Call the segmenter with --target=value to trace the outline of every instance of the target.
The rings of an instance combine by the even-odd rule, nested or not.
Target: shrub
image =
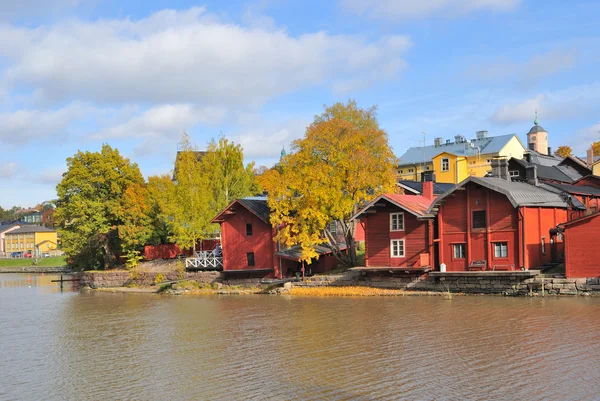
[[[154,281],[155,284],[158,284],[164,281],[165,279],[162,273],[158,273],[155,278]]]

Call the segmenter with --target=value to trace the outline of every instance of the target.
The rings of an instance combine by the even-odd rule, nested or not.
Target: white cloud
[[[304,87],[318,85],[338,85],[363,78],[370,82],[393,79],[405,65],[402,55],[412,46],[407,36],[392,36],[372,42],[361,36],[332,35],[324,31],[292,36],[283,29],[251,28],[221,21],[200,7],[184,11],[164,10],[139,20],[121,19],[88,21],[72,20],[32,29],[0,25],[0,51],[9,61],[0,81],[5,88],[35,88],[40,99],[51,102],[74,98],[93,103],[191,103],[216,106],[258,106],[275,97]]]
[[[548,91],[523,99],[519,99],[508,102],[496,109],[490,117],[490,122],[503,125],[533,121],[534,113],[537,108],[540,116],[540,120],[569,118],[593,114],[597,115],[599,109],[598,104],[600,104],[600,81],[586,85],[573,86],[563,89],[552,91]]]
[[[560,72],[567,71],[573,68],[577,62],[578,56],[577,52],[573,49],[555,49],[545,53],[533,55],[528,59],[522,62],[518,62],[502,59],[498,59],[471,67],[467,71],[465,75],[470,78],[486,81],[494,81],[507,79],[516,79],[519,86],[528,85],[536,82],[545,77],[553,75]]]
[[[513,10],[520,4],[521,0],[412,0],[339,0],[341,7],[350,12],[361,15],[366,15],[372,18],[391,20],[400,20],[414,18],[421,18],[433,15],[453,16],[462,15],[481,10],[490,10],[503,12]]]
[[[16,177],[18,169],[17,168],[17,164],[18,163],[10,161],[12,162],[6,162],[0,163],[0,178],[11,179]]]
[[[600,122],[593,125],[577,131],[571,139],[570,144],[574,152],[585,156],[587,150],[591,144],[595,142],[600,141]]]

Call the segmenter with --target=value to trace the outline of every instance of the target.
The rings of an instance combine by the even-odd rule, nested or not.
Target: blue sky
[[[538,108],[541,125],[548,130],[551,147],[568,144],[581,156],[592,141],[600,140],[600,80],[598,74],[600,34],[597,28],[600,1],[455,0],[363,0],[301,1],[281,0],[189,2],[185,0],[130,2],[110,0],[23,0],[19,2],[0,1],[0,207],[30,206],[55,197],[55,187],[66,167],[65,159],[79,150],[97,151],[106,142],[140,165],[145,176],[170,172],[181,133],[186,129],[199,147],[222,134],[243,145],[247,161],[269,166],[277,160],[282,147],[303,135],[305,127],[324,105],[353,98],[362,106],[378,105],[380,124],[387,132],[398,157],[409,147],[419,145],[423,130],[430,145],[434,137],[450,138],[459,133],[472,138],[476,130],[488,130],[491,136],[517,132],[523,141]]]

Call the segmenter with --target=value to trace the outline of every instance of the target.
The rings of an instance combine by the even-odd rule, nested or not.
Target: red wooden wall
[[[541,208],[523,207],[522,212],[524,217],[525,237],[524,265],[527,269],[539,267],[551,261],[551,251],[549,230],[556,227],[558,224],[566,222],[568,213],[566,209],[548,208]],[[545,237],[545,252],[542,252],[542,237]]]
[[[418,220],[414,215],[395,206],[389,204],[385,207],[377,208],[377,213],[366,215],[360,219],[365,225],[365,265],[371,267],[412,267],[419,259],[420,253],[430,253],[430,243],[429,226],[430,222],[426,221]],[[390,239],[404,239],[405,257],[401,258],[394,258],[390,257]],[[390,232],[390,213],[404,212],[404,231],[396,231]]]
[[[146,245],[144,248],[144,260],[169,259],[174,259],[179,255],[183,253],[177,244],[163,244],[159,245]]]
[[[273,239],[273,229],[270,224],[266,223],[244,208],[240,206],[236,210],[235,214],[227,215],[221,225],[222,246],[224,270],[272,269],[274,269],[274,276],[279,278],[279,266],[278,259],[273,255],[276,250],[276,245]],[[255,266],[250,268],[247,263],[247,253],[254,252]],[[246,224],[251,222],[253,234],[250,236],[246,236]]]
[[[565,248],[565,262],[566,276],[569,278],[577,278],[600,277],[600,247],[597,242],[598,234],[600,231],[600,214],[596,214],[565,226],[564,236]]]

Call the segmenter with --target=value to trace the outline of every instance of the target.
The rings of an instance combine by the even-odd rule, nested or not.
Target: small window
[[[393,258],[401,258],[405,257],[404,239],[399,239],[401,240],[391,240],[390,249],[390,256]]]
[[[507,258],[508,256],[508,251],[507,242],[497,242],[499,243],[494,243],[494,257],[497,258]]]
[[[411,173],[413,172],[413,169],[408,169],[408,172]]]
[[[449,171],[449,159],[447,158],[442,158],[441,161],[441,171]]]
[[[253,235],[252,224],[250,223],[246,223],[246,234],[247,236],[251,236]]]
[[[402,213],[390,213],[390,231],[404,231],[404,213],[400,212]]]
[[[402,168],[400,171],[401,175],[403,172]]]
[[[248,253],[247,254],[247,262],[249,267],[251,267],[255,266],[255,262],[254,253],[252,252]]]
[[[472,214],[472,228],[475,229],[485,229],[486,227],[486,211],[484,210],[482,211],[473,211]]]
[[[518,170],[512,170],[510,171],[509,172],[509,176],[512,177],[518,177],[520,175]]]
[[[541,250],[543,255],[546,255],[545,238],[544,235],[541,239]]]
[[[456,259],[464,259],[465,257],[465,248],[466,248],[465,244],[454,244],[453,247],[453,258]]]
[[[332,234],[336,234],[337,230],[337,223],[334,221],[329,224],[329,232]]]
[[[486,162],[489,164],[491,164],[491,159],[487,159]]]

